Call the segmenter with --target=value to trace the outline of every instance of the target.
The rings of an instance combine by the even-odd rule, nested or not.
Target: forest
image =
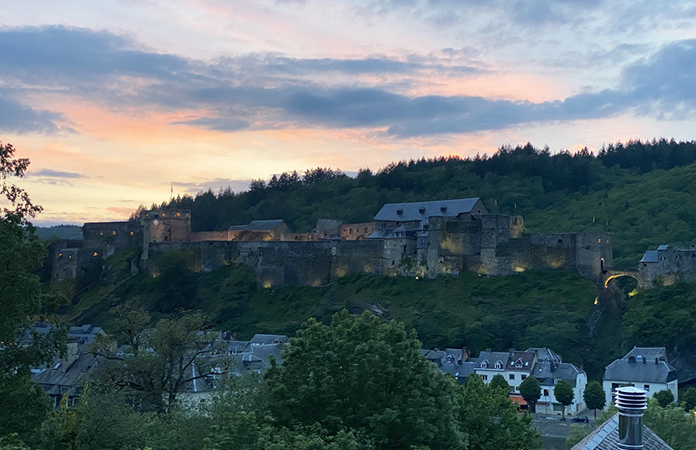
[[[282,219],[296,232],[311,231],[318,219],[329,218],[349,223],[370,221],[384,203],[480,197],[490,212],[524,216],[527,232],[566,232],[597,231],[610,232],[614,237],[614,264],[617,269],[634,269],[644,252],[664,242],[673,245],[692,243],[696,238],[696,231],[692,225],[696,220],[696,143],[661,139],[650,142],[632,141],[607,145],[595,155],[586,149],[573,153],[566,151],[552,154],[548,148],[536,148],[532,145],[500,148],[496,153],[472,158],[444,157],[397,162],[375,171],[362,168],[353,179],[337,169],[313,168],[300,175],[296,171],[273,176],[269,181],[254,180],[247,191],[236,193],[228,189],[215,193],[209,190],[193,196],[178,197],[162,205],[192,210],[192,231],[220,230],[257,219]]]

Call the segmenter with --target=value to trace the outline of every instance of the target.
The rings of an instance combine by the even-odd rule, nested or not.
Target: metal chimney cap
[[[620,410],[624,410],[628,409],[633,410],[643,410],[647,409],[647,404],[646,393],[644,390],[633,387],[625,387],[617,389],[616,394],[616,405]]]

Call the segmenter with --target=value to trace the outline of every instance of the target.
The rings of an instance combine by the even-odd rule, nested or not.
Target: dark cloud
[[[78,173],[70,172],[57,171],[49,169],[43,169],[35,173],[32,173],[31,176],[36,177],[59,178],[67,178],[71,179],[84,178],[84,176]]]
[[[350,75],[418,72],[431,69],[473,71],[478,69],[446,64],[435,57],[411,57],[404,61],[376,57],[347,60],[325,59],[296,59],[266,54],[206,63],[134,49],[134,44],[124,38],[101,32],[60,27],[0,30],[0,48],[7,51],[0,69],[0,77],[7,79],[23,73],[42,88],[52,83],[71,94],[89,92],[90,100],[99,99],[109,107],[124,101],[145,108],[200,110],[201,117],[175,123],[229,132],[247,129],[265,129],[289,125],[349,128],[354,127],[382,128],[392,135],[401,137],[501,129],[522,124],[600,118],[629,112],[660,117],[692,117],[696,107],[696,40],[675,42],[624,68],[617,88],[582,92],[562,100],[539,103],[496,100],[473,96],[411,96],[391,91],[389,87],[361,87],[358,77],[351,87],[327,87],[307,76],[338,72]],[[11,98],[0,91],[0,129],[24,132],[56,132],[63,118],[59,114],[27,108]],[[142,77],[147,83],[133,83],[121,88],[113,88],[113,80],[125,74]],[[615,50],[634,57],[639,49],[629,46]],[[535,0],[527,8],[545,8]],[[442,0],[442,5],[454,5],[451,0]],[[582,3],[589,8],[595,3],[589,0]],[[551,13],[545,20],[555,20]]]
[[[55,133],[59,131],[74,132],[71,128],[60,125],[66,122],[65,117],[58,113],[47,111],[33,109],[3,95],[3,91],[0,89],[0,131],[18,133]]]

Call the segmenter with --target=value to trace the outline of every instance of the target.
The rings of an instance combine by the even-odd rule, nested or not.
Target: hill
[[[83,238],[82,231],[82,227],[74,225],[56,225],[58,226],[46,227],[36,227],[35,232],[36,236],[43,240],[48,240],[52,238],[71,240],[79,240]]]
[[[575,153],[563,152],[553,155],[546,149],[535,148],[530,144],[517,148],[502,147],[495,155],[463,160],[455,157],[394,163],[374,173],[368,169],[361,170],[355,179],[348,177],[338,170],[320,168],[309,170],[301,177],[295,172],[275,176],[268,182],[255,180],[248,191],[237,193],[228,190],[215,194],[211,190],[192,197],[179,197],[164,205],[192,210],[192,224],[194,231],[227,229],[230,225],[244,224],[256,219],[284,219],[294,231],[310,231],[318,219],[329,218],[350,222],[370,221],[384,203],[480,197],[490,212],[525,216],[527,232],[594,231],[611,232],[614,237],[614,265],[621,269],[634,269],[644,251],[661,243],[686,244],[696,240],[696,142],[678,142],[661,139],[643,143],[639,141],[609,145],[596,156],[586,150]]]

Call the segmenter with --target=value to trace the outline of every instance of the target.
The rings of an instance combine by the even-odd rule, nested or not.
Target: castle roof
[[[229,230],[237,230],[258,231],[275,230],[277,227],[285,224],[284,220],[280,219],[276,219],[272,220],[256,220],[252,221],[247,225],[237,225],[229,227]]]
[[[479,198],[466,198],[468,199],[445,200],[408,203],[397,203],[385,204],[380,210],[375,217],[375,221],[389,221],[393,222],[418,221],[434,216],[455,217],[463,213],[471,213],[473,209],[480,200]],[[485,209],[481,204],[481,212],[486,213]]]
[[[647,251],[646,251],[643,257],[640,261],[640,263],[657,263],[658,261],[658,251],[656,250],[649,250]]]

